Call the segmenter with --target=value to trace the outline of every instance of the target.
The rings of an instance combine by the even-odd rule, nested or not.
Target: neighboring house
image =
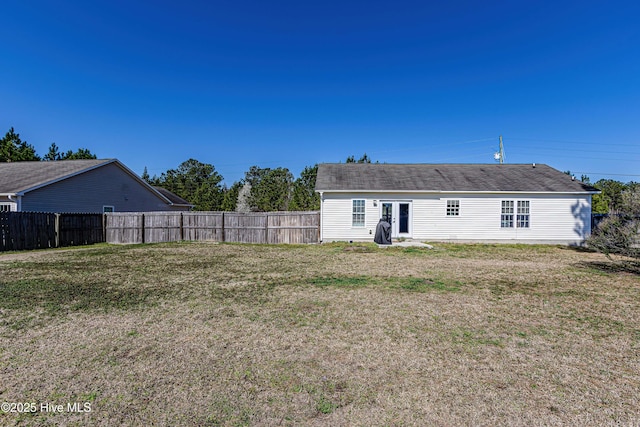
[[[69,213],[78,212],[85,213],[189,210],[193,207],[183,199],[163,189],[154,188],[116,159],[103,160],[72,160],[40,162],[16,162],[0,163],[0,211],[47,212]]]
[[[531,164],[319,164],[315,190],[321,195],[321,224],[320,237],[322,241],[348,240],[361,241],[373,241],[377,224],[382,217],[392,224],[392,238],[441,241],[527,242],[570,244],[582,244],[591,231],[591,198],[598,190],[546,165]]]

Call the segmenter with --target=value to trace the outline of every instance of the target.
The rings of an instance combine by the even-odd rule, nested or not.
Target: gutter
[[[529,194],[552,195],[571,195],[600,194],[602,191],[583,191],[579,192],[557,191],[536,191],[516,190],[506,191],[502,190],[490,191],[464,190],[453,190],[449,191],[441,190],[373,190],[354,189],[350,190],[328,190],[318,191],[321,195],[323,192],[338,193],[371,193],[375,194],[379,193],[388,194],[390,193],[395,194]]]
[[[22,195],[21,195],[14,193],[3,193],[5,194],[0,194],[0,195],[5,196],[11,201],[16,203],[16,211],[21,213],[21,209]]]

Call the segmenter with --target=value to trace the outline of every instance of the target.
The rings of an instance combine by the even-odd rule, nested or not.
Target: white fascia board
[[[488,194],[523,194],[546,195],[573,195],[600,194],[600,191],[567,192],[551,191],[473,191],[469,190],[463,191],[452,191],[430,190],[316,190],[316,192],[329,194],[334,193],[359,193],[376,194],[380,193],[385,194],[393,193],[402,194]]]

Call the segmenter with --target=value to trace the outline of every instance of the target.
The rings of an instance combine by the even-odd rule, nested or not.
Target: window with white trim
[[[460,201],[458,200],[447,200],[446,215],[447,216],[459,216],[460,210]]]
[[[517,201],[517,227],[522,228],[529,228],[530,220],[530,201]]]
[[[103,206],[103,213],[107,213],[114,212],[114,206],[105,206],[107,205]]]
[[[12,204],[10,203],[0,203],[0,212],[10,212],[12,207]]]
[[[526,200],[520,200],[516,202],[512,200],[503,200],[501,203],[501,228],[530,228],[530,201]]]
[[[356,199],[352,201],[352,227],[365,227],[365,200],[361,199]]]
[[[503,200],[501,210],[501,228],[514,228],[514,202],[509,200]]]

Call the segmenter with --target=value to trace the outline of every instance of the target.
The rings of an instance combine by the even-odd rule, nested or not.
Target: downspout
[[[17,212],[21,212],[21,206],[22,196],[20,195],[7,195],[9,201],[12,201],[16,203],[16,210]],[[17,197],[17,199],[14,199],[14,197]]]

